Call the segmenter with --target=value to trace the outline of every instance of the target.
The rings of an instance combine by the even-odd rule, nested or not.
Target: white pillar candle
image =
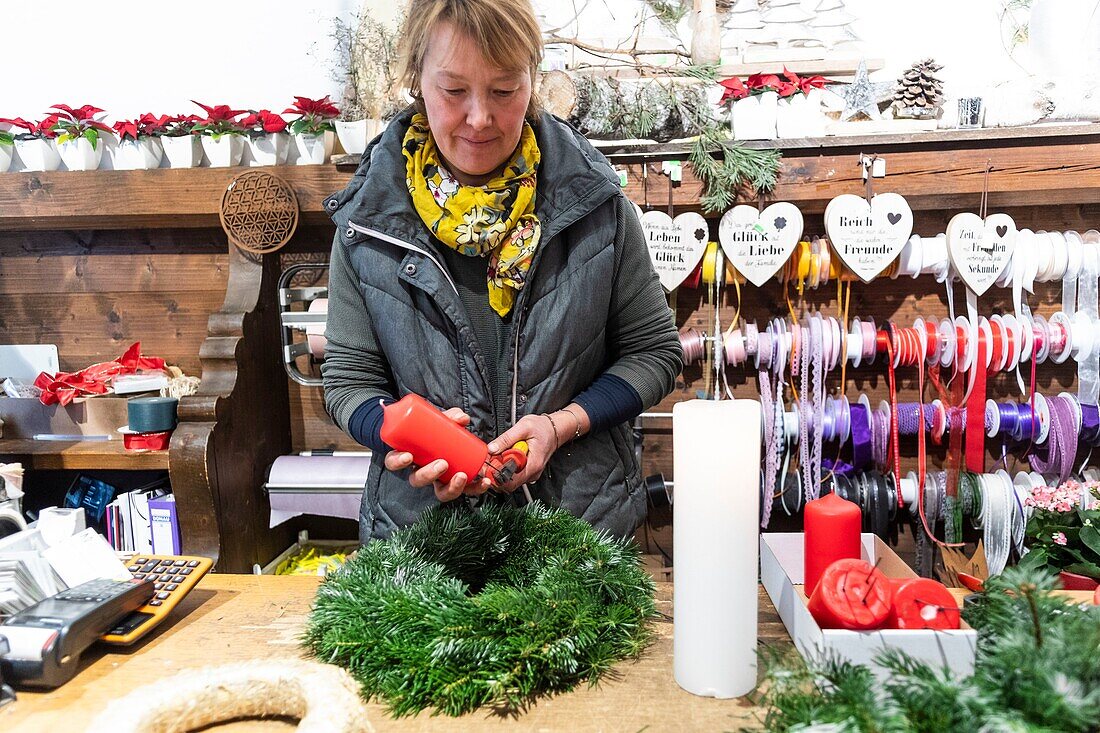
[[[674,673],[677,684],[693,694],[723,698],[744,696],[755,688],[757,673],[758,563],[759,491],[761,410],[757,400],[692,400],[675,404],[673,411],[674,485],[673,525],[674,547]]]

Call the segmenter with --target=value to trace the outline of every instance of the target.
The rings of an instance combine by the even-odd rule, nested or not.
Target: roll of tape
[[[169,397],[140,397],[129,400],[127,405],[128,421],[128,426],[131,431],[140,433],[161,432],[173,430],[177,422],[176,412],[178,399]]]

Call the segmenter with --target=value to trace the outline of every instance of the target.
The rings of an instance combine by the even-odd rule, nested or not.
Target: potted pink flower
[[[195,127],[203,119],[195,115],[176,115],[167,117],[165,121],[165,128],[160,137],[160,142],[164,152],[164,156],[170,168],[190,168],[198,166],[202,157],[202,151]]]
[[[101,138],[101,133],[113,134],[112,129],[101,121],[105,111],[91,105],[84,105],[76,109],[63,104],[56,104],[50,110],[57,113],[53,129],[56,134],[57,148],[63,162],[70,171],[84,171],[97,169],[102,158],[105,143]]]
[[[246,130],[246,148],[249,166],[271,166],[285,164],[289,149],[289,138],[286,132],[287,122],[279,115],[265,109],[252,112],[241,120],[241,124]]]
[[[294,138],[299,157],[296,164],[323,164],[328,160],[334,146],[335,138],[333,121],[340,115],[339,110],[326,95],[323,99],[312,100],[306,97],[296,96],[294,105],[284,110],[284,114],[297,114],[298,118],[290,123],[290,131]]]
[[[49,115],[36,124],[21,118],[0,118],[0,123],[5,123],[24,131],[13,133],[15,153],[21,163],[23,170],[34,172],[54,171],[60,167],[61,160],[56,144],[56,133],[53,128],[57,119],[57,115]]]
[[[118,145],[114,148],[112,158],[114,168],[118,170],[144,170],[158,168],[164,155],[164,151],[159,139],[166,131],[170,118],[166,115],[156,116],[150,113],[145,113],[135,120],[124,120],[114,123],[113,127],[119,139]]]
[[[191,100],[205,111],[207,116],[196,123],[194,130],[200,137],[203,150],[212,167],[225,167],[239,165],[243,154],[245,129],[237,118],[246,111],[232,109],[227,105],[208,106],[193,100]]]
[[[1032,511],[1026,525],[1027,551],[1018,565],[1031,569],[1045,568],[1060,575],[1065,588],[1075,590],[1092,590],[1100,583],[1100,483],[1069,481],[1056,487],[1045,486],[1034,489],[1031,496],[1025,500],[1025,510]]]

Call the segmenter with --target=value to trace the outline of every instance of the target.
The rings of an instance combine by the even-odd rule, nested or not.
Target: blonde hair
[[[400,64],[398,77],[414,97],[418,110],[424,110],[420,83],[424,60],[432,33],[442,22],[448,22],[475,42],[485,57],[506,71],[528,71],[532,81],[532,94],[527,113],[528,118],[534,118],[542,110],[533,89],[536,71],[542,59],[542,33],[534,14],[530,0],[410,0],[399,50]]]

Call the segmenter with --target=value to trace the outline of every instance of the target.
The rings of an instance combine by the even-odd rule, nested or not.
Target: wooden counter
[[[136,647],[121,650],[96,646],[86,654],[77,677],[51,693],[18,692],[18,701],[0,710],[0,729],[6,732],[77,731],[103,709],[109,697],[187,668],[254,659],[304,656],[296,638],[304,625],[318,580],[312,577],[260,576],[215,574],[207,576],[166,623]],[[758,711],[746,700],[719,700],[694,696],[679,688],[672,677],[672,620],[663,618],[656,622],[656,640],[640,659],[619,664],[614,675],[595,688],[584,686],[573,692],[541,700],[517,718],[506,719],[481,711],[457,719],[427,714],[395,721],[387,716],[381,704],[367,705],[375,731],[609,731],[738,730]],[[766,593],[760,589],[760,642],[787,641],[787,634]],[[243,721],[215,730],[250,731],[294,730],[292,725],[281,721]],[[671,616],[671,582],[658,583],[658,609]]]

